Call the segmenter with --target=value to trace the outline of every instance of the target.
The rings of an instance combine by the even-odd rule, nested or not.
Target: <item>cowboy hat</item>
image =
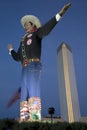
[[[35,25],[36,25],[37,28],[41,27],[41,23],[39,19],[35,16],[33,15],[26,15],[21,18],[21,23],[24,28],[24,24],[27,22],[31,22]]]

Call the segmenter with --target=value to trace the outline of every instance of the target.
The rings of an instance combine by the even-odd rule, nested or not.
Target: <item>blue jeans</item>
[[[21,87],[21,101],[27,100],[28,98],[33,97],[40,97],[40,84],[41,74],[42,66],[40,62],[32,62],[30,63],[25,67],[22,68],[22,72]]]

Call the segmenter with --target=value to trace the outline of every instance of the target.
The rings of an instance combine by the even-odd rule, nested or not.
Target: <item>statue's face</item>
[[[28,33],[32,31],[34,27],[34,25],[29,22],[26,22],[24,25],[26,32]]]

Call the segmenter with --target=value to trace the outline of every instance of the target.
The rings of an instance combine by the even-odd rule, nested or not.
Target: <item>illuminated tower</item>
[[[59,89],[60,105],[61,116],[65,121],[72,122],[79,121],[80,117],[80,111],[78,97],[77,88],[75,74],[74,65],[72,51],[71,49],[67,44],[63,43],[58,47],[57,53],[58,69],[58,77]]]

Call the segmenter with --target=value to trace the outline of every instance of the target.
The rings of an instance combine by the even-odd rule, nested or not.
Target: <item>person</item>
[[[42,66],[41,59],[41,43],[44,36],[48,35],[56,25],[63,15],[68,9],[71,5],[71,3],[67,3],[69,4],[64,5],[64,7],[53,17],[45,24],[44,23],[43,27],[40,21],[36,16],[32,15],[26,15],[21,18],[21,23],[26,32],[26,33],[22,38],[20,42],[20,45],[17,52],[14,49],[12,45],[13,44],[8,44],[8,48],[9,52],[15,61],[20,61],[22,65],[21,83],[21,92],[20,109],[20,121],[32,121],[41,120],[41,105],[40,88],[40,83]],[[27,96],[29,97],[27,101]]]

